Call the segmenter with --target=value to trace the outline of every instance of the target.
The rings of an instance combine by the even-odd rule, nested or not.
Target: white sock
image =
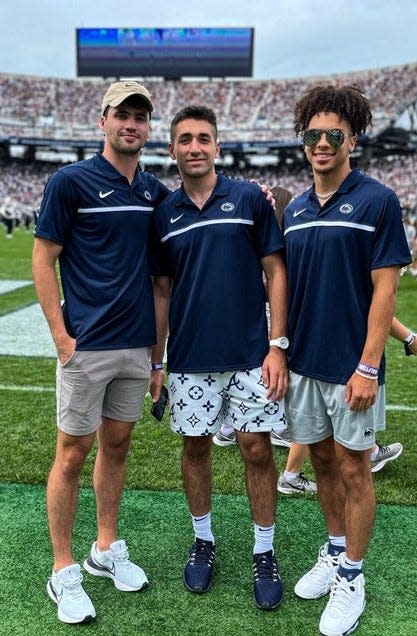
[[[331,555],[332,554],[340,554],[340,553],[345,551],[346,549],[346,537],[343,535],[339,537],[337,537],[333,536],[335,535],[329,534],[329,542],[331,547],[336,548],[338,549],[336,550],[330,550]]]
[[[375,461],[377,458],[379,452],[379,448],[377,445],[376,448],[374,448],[370,455],[370,459],[371,461]]]
[[[220,430],[223,435],[228,435],[234,432],[234,428],[233,426],[228,424],[223,424]]]
[[[209,541],[214,543],[214,537],[211,528],[211,511],[206,514],[201,516],[195,516],[191,515],[194,532],[195,536],[205,541]]]
[[[296,482],[298,478],[300,473],[295,473],[285,470],[284,473],[284,477],[287,482],[294,483]]]
[[[363,559],[358,561],[354,561],[346,557],[346,553],[344,553],[340,556],[339,560],[339,564],[345,569],[350,570],[361,570],[362,568],[363,563]]]
[[[268,551],[273,550],[273,544],[274,536],[275,524],[269,527],[260,526],[254,523],[254,535],[255,541],[253,551],[254,555],[255,554],[263,553]]]

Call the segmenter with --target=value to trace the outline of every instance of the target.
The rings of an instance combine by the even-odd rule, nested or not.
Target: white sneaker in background
[[[378,445],[378,452],[377,456],[375,460],[371,460],[371,472],[375,473],[382,469],[385,465],[388,462],[396,460],[403,452],[403,447],[401,443],[397,442],[386,446]]]
[[[294,481],[290,481],[286,480],[283,473],[279,475],[277,486],[278,491],[284,494],[290,494],[317,493],[317,486],[315,482],[311,481],[306,477],[305,477],[304,473],[300,472],[297,477]]]

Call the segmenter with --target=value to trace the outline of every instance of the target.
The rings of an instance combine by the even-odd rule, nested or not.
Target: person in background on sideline
[[[309,453],[308,446],[291,442],[284,412],[282,412],[279,420],[275,424],[275,428],[270,432],[271,445],[288,447],[289,451],[285,469],[278,479],[277,486],[279,491],[286,494],[293,493],[305,493],[303,492],[315,493],[317,489],[315,482],[309,480],[302,471],[303,464]],[[271,188],[271,192],[275,200],[275,213],[281,229],[283,224],[283,210],[293,197],[292,193],[288,190],[279,186],[275,186]],[[213,443],[219,446],[229,446],[237,443],[237,439],[235,429],[232,422],[226,421],[218,432],[213,437]],[[268,297],[268,290],[266,284],[266,291]]]

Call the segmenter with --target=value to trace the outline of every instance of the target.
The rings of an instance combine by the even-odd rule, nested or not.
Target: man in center
[[[155,302],[157,316],[158,346],[153,348],[152,361],[155,365],[162,362],[169,311],[168,372],[171,429],[183,436],[182,471],[195,537],[184,572],[184,584],[191,592],[204,593],[211,584],[216,542],[211,527],[211,459],[212,437],[219,429],[225,416],[234,422],[245,467],[246,485],[251,507],[254,530],[253,568],[255,605],[263,609],[273,609],[279,605],[283,595],[281,582],[273,547],[277,477],[270,441],[270,433],[279,416],[287,386],[286,348],[287,294],[286,270],[282,253],[284,241],[272,208],[257,185],[229,179],[215,171],[215,160],[219,153],[216,118],[212,110],[202,106],[187,106],[177,113],[171,124],[170,155],[176,160],[183,185],[159,206],[154,220]],[[265,309],[265,294],[262,276],[263,270],[269,283],[271,322],[269,338]]]

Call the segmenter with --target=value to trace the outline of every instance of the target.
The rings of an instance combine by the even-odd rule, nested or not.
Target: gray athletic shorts
[[[289,386],[285,401],[285,410],[293,441],[303,444],[310,444],[321,441],[331,436],[342,445],[353,450],[365,450],[370,448],[374,445],[376,431],[385,430],[385,385],[379,387],[375,404],[365,411],[352,411],[345,402],[346,385],[333,384],[289,372]]]
[[[210,373],[168,373],[168,386],[170,402],[170,424],[173,431],[182,435],[197,436],[216,434],[225,420],[239,432],[269,432],[274,428],[280,428],[279,422],[283,417],[285,423],[284,402],[271,402],[266,399],[267,390],[263,382],[260,367],[250,370]]]
[[[59,429],[68,434],[80,436],[94,432],[100,426],[102,416],[122,422],[136,422],[139,418],[144,398],[148,389],[150,370],[149,355],[150,349],[146,348],[122,349],[99,351],[75,351],[69,361],[63,365],[58,360],[56,376],[57,398],[57,424]]]

